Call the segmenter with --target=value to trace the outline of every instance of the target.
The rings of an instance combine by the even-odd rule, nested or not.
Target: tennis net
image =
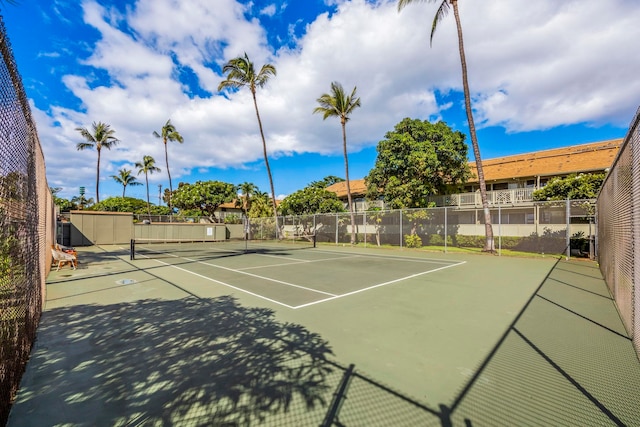
[[[130,260],[149,258],[165,258],[169,257],[178,258],[214,258],[246,254],[257,253],[286,256],[290,250],[316,248],[316,235],[298,235],[280,239],[258,240],[237,239],[215,240],[169,239],[146,239],[142,238],[132,239],[130,245]]]

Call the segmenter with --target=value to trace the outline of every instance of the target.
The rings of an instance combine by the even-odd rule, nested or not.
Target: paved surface
[[[414,264],[412,256],[460,266],[418,275],[412,269],[403,281],[374,288],[348,295],[366,264],[333,268],[324,291],[336,296],[343,288],[346,296],[295,309],[278,303],[291,297],[284,288],[265,285],[264,294],[244,292],[212,278],[211,267],[200,263],[147,260],[130,262],[125,248],[81,248],[79,270],[64,268],[48,277],[46,307],[19,395],[9,418],[8,426],[217,425],[264,425],[319,426],[333,408],[343,426],[503,425],[562,425],[573,426],[640,425],[640,364],[595,263],[557,260],[371,251],[298,251],[294,259],[308,263],[322,256],[357,256],[358,262],[378,256]],[[272,281],[267,264],[248,265],[255,277]],[[296,266],[286,276],[294,283],[304,283],[305,271]],[[230,275],[229,267],[242,258],[214,261]],[[340,384],[345,384],[342,405],[332,405]],[[306,269],[306,274],[319,275],[323,271]],[[345,370],[353,362],[355,371]]]

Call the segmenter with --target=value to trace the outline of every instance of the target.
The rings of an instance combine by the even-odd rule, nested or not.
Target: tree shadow
[[[329,380],[335,369],[325,359],[333,353],[326,340],[297,324],[277,322],[271,309],[241,306],[233,296],[209,299],[190,298],[173,301],[151,300],[100,306],[90,305],[56,308],[45,313],[39,331],[39,342],[31,357],[32,371],[23,385],[11,419],[17,424],[39,423],[33,413],[45,414],[49,425],[165,425],[186,424],[193,426],[258,424],[273,416],[281,417],[295,411],[308,413],[316,425],[321,418],[333,388]]]

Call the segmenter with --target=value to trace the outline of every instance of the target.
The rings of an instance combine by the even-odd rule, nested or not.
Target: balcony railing
[[[489,205],[514,205],[531,202],[533,201],[532,194],[535,188],[519,188],[517,189],[500,190],[492,191],[487,191],[487,198]],[[433,196],[428,198],[429,202],[434,202],[436,206],[440,207],[449,206],[482,206],[480,191],[470,193],[463,193],[441,196]]]

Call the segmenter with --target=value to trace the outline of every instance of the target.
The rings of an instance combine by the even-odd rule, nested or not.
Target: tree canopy
[[[149,212],[156,215],[167,215],[169,211],[168,207],[163,206],[151,205],[150,211],[146,201],[137,198],[129,197],[109,197],[91,206],[88,210],[111,212],[131,212],[135,214],[143,214]]]
[[[384,139],[378,143],[376,163],[366,178],[368,197],[374,200],[383,195],[388,206],[395,209],[428,207],[427,197],[432,195],[449,194],[453,192],[471,176],[467,158],[468,148],[464,141],[466,136],[458,131],[453,131],[446,123],[441,121],[434,124],[416,119],[405,118],[395,126],[393,131],[387,132]]]
[[[189,210],[197,212],[199,215],[208,216],[212,221],[216,221],[214,213],[218,207],[224,203],[232,202],[237,197],[236,188],[233,184],[217,181],[198,181],[194,184],[184,183],[180,183],[178,187],[171,196],[173,206],[183,210]]]
[[[587,199],[593,199],[597,197],[605,177],[605,173],[595,173],[591,174],[572,174],[564,178],[556,178],[552,179],[542,188],[533,192],[532,198],[537,201],[556,200],[566,200],[567,198],[572,200]]]
[[[289,195],[280,204],[279,209],[283,215],[304,215],[320,213],[325,213],[344,212],[344,207],[342,202],[338,199],[336,194],[325,189],[315,186],[313,183],[308,186]]]
[[[310,186],[318,188],[326,188],[334,184],[345,181],[345,179],[333,175],[329,175],[322,179],[323,180],[315,181],[312,182],[308,185]]]

